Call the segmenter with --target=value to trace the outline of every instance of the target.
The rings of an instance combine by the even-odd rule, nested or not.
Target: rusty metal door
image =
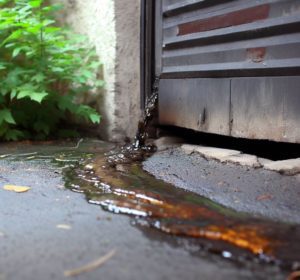
[[[159,92],[159,124],[178,126],[200,131],[238,137],[300,143],[300,0],[155,0],[155,75],[160,77]]]

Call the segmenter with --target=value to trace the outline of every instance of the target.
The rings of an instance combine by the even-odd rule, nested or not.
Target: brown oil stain
[[[296,270],[300,270],[300,247],[298,246],[300,238],[300,226],[280,223],[239,213],[219,205],[199,195],[177,188],[172,185],[156,179],[149,174],[143,171],[139,162],[149,155],[151,148],[143,147],[137,150],[132,145],[113,150],[111,144],[104,147],[89,146],[87,154],[74,149],[56,153],[49,150],[49,154],[36,154],[34,160],[52,159],[53,164],[62,168],[66,187],[76,192],[84,193],[89,203],[100,205],[103,209],[115,213],[132,215],[137,223],[141,221],[140,226],[148,226],[171,235],[184,237],[198,241],[202,244],[208,244],[215,248],[221,246],[223,251],[218,251],[221,255],[225,252],[235,252],[240,249],[243,253],[252,254],[261,260],[276,263]],[[262,194],[257,200],[263,200],[268,199],[268,194]],[[56,161],[57,157],[64,161]]]
[[[273,261],[279,258],[281,247],[290,246],[289,242],[283,239],[284,234],[290,234],[288,225],[281,227],[276,222],[262,220],[250,217],[243,217],[231,210],[223,208],[218,209],[202,201],[201,197],[175,188],[171,185],[162,182],[145,173],[138,164],[117,153],[119,159],[123,159],[122,164],[124,168],[120,171],[108,160],[114,153],[105,156],[101,155],[96,157],[83,168],[79,168],[77,176],[83,179],[84,183],[79,184],[79,188],[86,194],[90,203],[101,205],[104,209],[115,213],[131,215],[144,219],[148,225],[168,234],[200,239],[223,242],[250,252],[257,256],[266,256]]]

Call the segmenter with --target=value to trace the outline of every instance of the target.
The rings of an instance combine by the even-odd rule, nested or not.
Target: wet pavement
[[[103,152],[112,149],[110,145],[97,141],[84,142],[76,144],[44,145],[1,146],[0,151],[3,157],[0,161],[0,279],[65,279],[64,271],[82,266],[102,256],[115,248],[116,254],[100,268],[82,274],[74,279],[241,279],[285,279],[291,268],[284,270],[280,269],[278,263],[270,260],[269,255],[256,256],[252,253],[259,253],[264,242],[271,242],[270,248],[274,246],[273,242],[289,231],[289,246],[284,248],[283,254],[291,261],[296,261],[296,257],[291,253],[297,252],[297,226],[273,224],[265,221],[257,223],[257,219],[246,217],[189,192],[183,191],[157,180],[142,171],[138,164],[127,166],[122,164],[117,166],[117,171],[108,170],[103,160]],[[190,237],[192,235],[173,232],[186,227],[188,221],[191,227],[206,227],[208,223],[222,225],[224,230],[229,227],[228,223],[244,223],[246,230],[239,229],[232,232],[222,232],[226,239],[209,238],[208,228],[204,228],[207,236]],[[4,184],[22,185],[31,187],[30,191],[18,194],[1,189]],[[258,229],[253,235],[247,227],[253,222]],[[247,240],[259,247],[240,246]],[[271,229],[270,236],[266,233],[265,225]],[[173,230],[172,234],[165,233],[163,228]],[[126,213],[131,215],[115,215],[114,212]],[[273,234],[277,225],[278,238]],[[91,203],[101,205],[101,207],[87,203],[86,198]],[[66,189],[65,185],[79,194]],[[210,227],[210,233],[217,233]],[[180,203],[179,197],[185,197]],[[239,239],[241,244],[235,244]],[[200,224],[199,219],[205,221]]]
[[[179,148],[175,148],[166,151],[158,152],[149,159],[143,165],[146,170],[160,179],[162,179],[180,188],[196,193],[240,212],[246,212],[256,216],[268,217],[274,220],[300,224],[300,176],[288,176],[282,175],[277,172],[243,166],[227,163],[223,163],[213,160],[207,160],[196,153],[188,155]]]

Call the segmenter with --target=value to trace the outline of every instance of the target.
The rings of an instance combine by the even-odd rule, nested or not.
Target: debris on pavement
[[[269,200],[273,198],[274,197],[270,194],[264,194],[259,196],[255,199],[258,201]]]
[[[116,251],[117,250],[113,250],[111,251],[102,257],[86,265],[76,269],[70,270],[65,271],[64,274],[65,277],[70,277],[77,276],[83,273],[88,272],[89,272],[96,269],[105,263],[115,255]]]
[[[32,188],[25,186],[9,185],[4,185],[3,189],[8,191],[12,191],[17,193],[21,193],[29,191]]]
[[[60,224],[56,225],[56,228],[66,230],[70,230],[72,227],[70,225],[66,224]]]

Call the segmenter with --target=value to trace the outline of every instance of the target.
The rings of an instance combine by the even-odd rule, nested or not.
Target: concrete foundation
[[[103,63],[103,78],[106,84],[104,91],[92,96],[96,100],[98,108],[102,116],[102,122],[99,128],[99,134],[105,139],[113,141],[122,141],[125,137],[133,138],[136,131],[138,121],[140,114],[140,4],[140,0],[129,0],[125,1],[119,0],[53,0],[55,3],[64,3],[64,9],[61,15],[63,22],[67,24],[76,32],[87,35],[96,48],[99,58]]]

